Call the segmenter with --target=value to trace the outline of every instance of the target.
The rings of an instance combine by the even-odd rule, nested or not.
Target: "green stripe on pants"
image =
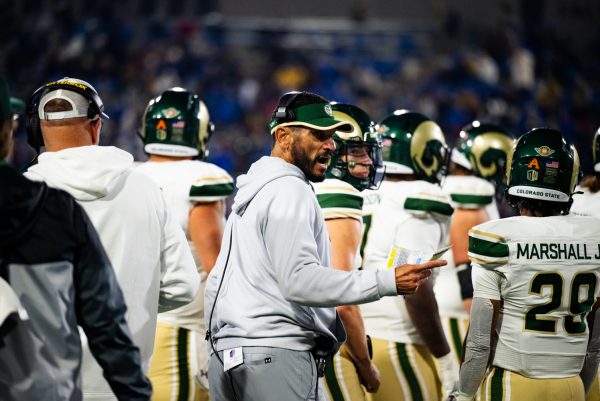
[[[177,352],[178,360],[179,382],[179,390],[178,401],[187,401],[189,398],[189,380],[188,357],[188,330],[180,327],[177,334]]]
[[[463,339],[460,332],[458,319],[454,318],[450,318],[449,320],[452,339],[459,361],[462,354],[462,345]]]
[[[491,401],[503,401],[503,385],[504,369],[495,367],[492,374],[491,385]]]
[[[333,358],[328,364],[326,370],[325,377],[326,385],[334,401],[345,401],[335,373],[334,362]]]
[[[412,396],[412,401],[423,401],[422,392],[418,380],[414,371],[412,367],[406,351],[406,344],[396,343],[396,349],[400,365],[410,387],[411,392]]]

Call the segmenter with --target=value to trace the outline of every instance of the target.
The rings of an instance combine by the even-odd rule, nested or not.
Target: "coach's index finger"
[[[408,265],[413,271],[418,272],[425,270],[436,268],[447,265],[447,261],[445,260],[436,260],[432,261],[428,261],[420,264],[416,264]]]

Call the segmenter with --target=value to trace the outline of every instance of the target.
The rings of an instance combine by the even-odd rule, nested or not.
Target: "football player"
[[[475,227],[469,233],[469,254],[472,264],[474,291],[464,361],[461,367],[458,400],[473,400],[491,360],[491,367],[481,386],[481,398],[487,400],[523,400],[584,401],[584,389],[589,389],[597,371],[600,346],[600,326],[593,324],[599,303],[600,247],[600,220],[592,217],[568,215],[579,173],[579,160],[576,150],[558,131],[547,128],[536,128],[523,135],[515,144],[507,162],[507,199],[520,215],[516,217],[491,221]]]
[[[233,191],[233,179],[229,174],[216,165],[202,161],[208,154],[207,145],[213,129],[208,110],[203,101],[196,95],[182,88],[171,88],[149,102],[144,114],[140,134],[144,142],[144,151],[149,154],[149,160],[136,169],[154,179],[163,190],[164,196],[187,236],[201,279],[201,288],[193,302],[183,307],[159,315],[153,356],[149,374],[154,390],[153,400],[199,400],[208,398],[208,379],[207,374],[208,352],[204,334],[206,330],[203,319],[204,287],[208,273],[213,266],[219,252],[224,224],[225,200]]]
[[[600,137],[600,129],[598,129],[594,136],[592,144],[592,154],[594,165],[594,174],[585,178],[581,185],[577,187],[577,192],[582,192],[573,197],[573,205],[571,208],[571,214],[592,216],[600,218]],[[597,376],[591,388],[586,397],[586,401],[600,401],[600,384]]]
[[[395,112],[380,122],[379,131],[382,135],[384,163],[386,167],[386,176],[378,191],[369,191],[365,197],[365,219],[366,225],[363,269],[385,269],[392,254],[411,254],[420,256],[407,257],[410,262],[428,259],[447,244],[450,220],[453,210],[448,198],[442,191],[439,184],[444,175],[447,152],[445,138],[439,126],[427,117],[418,113],[403,110]],[[382,379],[379,391],[371,396],[372,400],[439,400],[453,390],[458,379],[458,362],[451,353],[440,322],[437,303],[433,291],[433,280],[429,279],[411,296],[384,299],[360,306],[367,331],[373,338],[374,361],[381,373]],[[440,365],[440,375],[435,365]]]
[[[336,147],[327,170],[326,179],[320,183],[314,183],[315,191],[324,216],[331,241],[332,257],[332,267],[341,270],[353,270],[359,268],[361,263],[359,252],[363,229],[362,212],[363,199],[360,191],[377,188],[383,177],[383,163],[381,155],[381,140],[370,117],[360,108],[352,105],[332,103],[333,118],[350,123],[354,129],[350,132],[336,131],[333,136]],[[370,357],[366,334],[359,307],[354,305],[336,307],[347,333],[347,340],[328,366],[325,377],[325,384],[328,396],[333,401],[366,400],[365,392],[375,392],[379,388],[380,374]]]
[[[507,155],[512,146],[513,137],[507,130],[498,125],[474,121],[462,129],[458,140],[451,153],[450,174],[444,181],[443,189],[450,197],[455,210],[450,227],[450,243],[452,248],[444,257],[450,264],[440,269],[440,275],[436,281],[434,289],[440,310],[440,314],[446,335],[457,360],[461,358],[463,341],[468,327],[468,316],[472,295],[471,268],[468,256],[468,232],[474,226],[500,217],[494,196],[504,192],[504,180]]]

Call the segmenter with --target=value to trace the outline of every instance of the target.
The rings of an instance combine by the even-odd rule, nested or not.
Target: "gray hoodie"
[[[218,351],[241,346],[269,346],[297,350],[308,350],[314,347],[317,338],[328,339],[334,352],[345,340],[345,332],[334,307],[340,305],[355,304],[375,301],[384,296],[397,294],[394,269],[346,272],[330,268],[330,252],[329,237],[322,214],[312,187],[299,168],[277,157],[264,157],[252,165],[248,173],[237,178],[238,190],[232,212],[228,219],[220,254],[209,276],[205,296],[205,318]],[[227,259],[227,267],[211,322],[211,311]]]

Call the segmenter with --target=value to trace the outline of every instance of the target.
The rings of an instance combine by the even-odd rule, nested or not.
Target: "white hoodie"
[[[157,312],[169,310],[190,303],[198,289],[199,281],[192,255],[182,229],[169,212],[159,187],[149,178],[133,170],[133,157],[128,153],[114,147],[94,146],[82,146],[55,152],[46,152],[39,155],[38,164],[31,167],[25,175],[30,179],[45,181],[48,185],[69,192],[86,211],[97,231],[113,266],[128,307],[127,320],[135,342],[140,348],[144,371],[147,372],[153,349]],[[112,400],[116,399],[102,375],[102,370],[92,356],[82,332],[84,347],[82,373],[84,400]]]
[[[345,332],[333,306],[374,301],[386,295],[397,295],[394,269],[345,272],[328,267],[330,260],[329,237],[321,211],[312,187],[299,168],[277,157],[264,157],[252,165],[248,173],[237,178],[238,193],[226,226],[220,253],[215,266],[209,275],[205,296],[205,319],[219,350],[242,346],[268,346],[299,350],[310,350],[319,337],[327,340],[331,350],[337,350],[345,338]],[[209,324],[212,307],[228,255],[229,259],[211,323]]]

